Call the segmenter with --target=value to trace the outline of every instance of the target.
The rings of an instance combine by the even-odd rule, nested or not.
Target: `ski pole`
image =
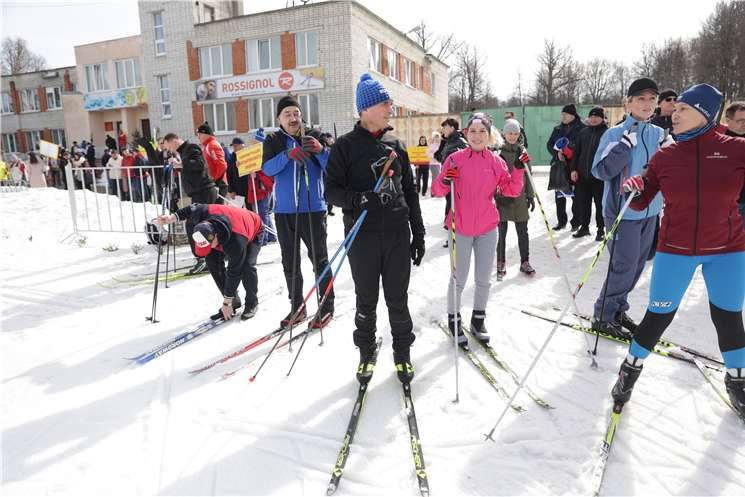
[[[267,355],[255,374],[248,380],[252,382],[261,370],[266,362],[278,345],[286,331],[292,327],[295,320],[305,307],[306,303],[322,280],[326,273],[332,265],[337,256],[338,256],[360,227],[366,216],[368,211],[364,210],[352,227],[349,233],[316,281],[313,288],[309,291],[300,307],[293,313],[289,322],[278,338],[273,347]],[[392,162],[398,155],[392,150],[389,157],[384,166],[380,177],[375,186],[375,191],[379,191]]]
[[[605,247],[614,234],[622,219],[623,215],[635,196],[632,193],[626,201],[621,209],[604,241],[598,249],[596,254],[570,298],[538,353],[522,378],[515,391],[506,405],[497,421],[491,430],[486,436],[486,440],[495,440],[491,437],[525,383],[540,357],[547,347],[553,335],[558,328],[576,296],[582,288],[590,272],[600,257]]]
[[[458,367],[459,363],[458,352],[458,333],[460,329],[460,321],[458,317],[459,311],[459,302],[457,288],[457,259],[456,246],[454,188],[454,182],[451,181],[449,196],[450,196],[451,209],[450,213],[451,219],[449,229],[452,247],[450,252],[451,264],[451,283],[453,287],[454,323],[454,334],[453,338],[454,346],[455,372],[455,383],[456,395],[453,403],[459,404],[459,372]],[[453,160],[451,159],[450,167],[453,167]]]
[[[567,275],[548,220],[543,207],[542,203],[540,199],[529,167],[524,168],[533,189],[535,197],[537,201],[552,245],[562,274],[568,290],[571,292],[572,288]],[[588,348],[587,351],[591,356],[592,362],[590,367],[598,367],[598,365],[594,358],[595,352],[592,351],[588,336],[584,334],[585,340]],[[572,304],[579,320],[580,327],[584,328],[584,324],[575,300],[576,299],[572,298]]]
[[[162,225],[159,229],[159,235],[157,245],[158,253],[156,263],[156,269],[153,294],[153,300],[151,310],[151,316],[145,319],[154,324],[158,322],[156,319],[157,297],[159,278],[160,259],[162,254],[161,245],[163,234],[163,229]],[[162,201],[161,215],[165,215],[168,195],[166,190],[164,194]],[[166,269],[166,282],[168,276],[167,267]]]

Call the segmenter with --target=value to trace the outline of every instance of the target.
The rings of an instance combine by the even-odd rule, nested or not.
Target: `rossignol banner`
[[[196,95],[198,101],[267,94],[302,91],[324,88],[324,68],[317,67],[315,68],[288,70],[284,71],[237,76],[223,79],[204,80],[196,83]]]

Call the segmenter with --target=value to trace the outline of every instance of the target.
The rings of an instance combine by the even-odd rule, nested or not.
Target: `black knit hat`
[[[201,133],[211,135],[213,135],[213,131],[211,127],[208,122],[205,122],[205,123],[201,125],[197,128],[196,133]]]
[[[285,108],[293,106],[300,108],[300,104],[296,99],[289,95],[282,97],[279,101],[277,105],[277,118]]]
[[[589,117],[596,116],[600,117],[604,119],[605,117],[604,112],[604,108],[601,106],[594,106],[589,112],[588,118]]]
[[[679,97],[678,93],[671,89],[664,89],[659,95],[658,100],[658,104],[659,104],[664,100],[667,98],[672,97]]]
[[[561,112],[577,116],[577,112],[575,104],[571,103],[569,104],[568,104],[563,107]]]
[[[659,94],[659,89],[657,83],[653,79],[644,77],[645,78],[640,78],[632,82],[629,88],[627,93],[627,97],[632,97],[640,94],[645,91],[652,91]]]

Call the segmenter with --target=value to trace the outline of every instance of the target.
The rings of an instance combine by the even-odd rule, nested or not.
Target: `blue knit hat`
[[[379,82],[373,79],[369,73],[364,73],[361,77],[356,90],[356,103],[358,114],[367,109],[380,103],[394,100],[389,90]]]
[[[698,84],[685,91],[677,98],[676,103],[685,103],[696,109],[710,122],[714,121],[717,112],[721,106],[723,95],[714,87],[707,84]]]

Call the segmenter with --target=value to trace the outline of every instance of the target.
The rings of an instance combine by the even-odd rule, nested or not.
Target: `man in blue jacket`
[[[277,107],[277,119],[281,128],[266,137],[263,147],[263,161],[262,170],[266,175],[274,177],[276,202],[274,212],[278,240],[280,245],[283,269],[292,306],[289,314],[280,322],[286,326],[303,302],[303,280],[300,265],[300,250],[297,236],[305,243],[317,279],[328,264],[326,225],[327,221],[323,179],[329,154],[326,136],[316,129],[304,127],[299,103],[292,96],[285,96],[279,100]],[[332,319],[334,308],[333,288],[329,293],[322,309],[312,326],[323,327]],[[332,273],[328,271],[320,284],[321,295],[325,293],[331,281]],[[304,307],[302,312],[296,317],[295,323],[307,315]],[[310,193],[310,206],[307,200]]]
[[[656,82],[649,78],[639,78],[631,84],[627,93],[629,113],[625,121],[608,130],[602,137],[593,162],[592,175],[605,182],[602,202],[605,225],[609,227],[613,225],[625,201],[622,183],[631,176],[642,173],[643,168],[660,146],[664,136],[664,129],[649,123],[656,107],[659,91]],[[611,257],[611,267],[594,307],[593,330],[629,339],[638,325],[625,313],[629,310],[628,297],[643,271],[652,243],[657,217],[661,210],[662,198],[659,193],[644,211],[626,210],[609,245]]]

